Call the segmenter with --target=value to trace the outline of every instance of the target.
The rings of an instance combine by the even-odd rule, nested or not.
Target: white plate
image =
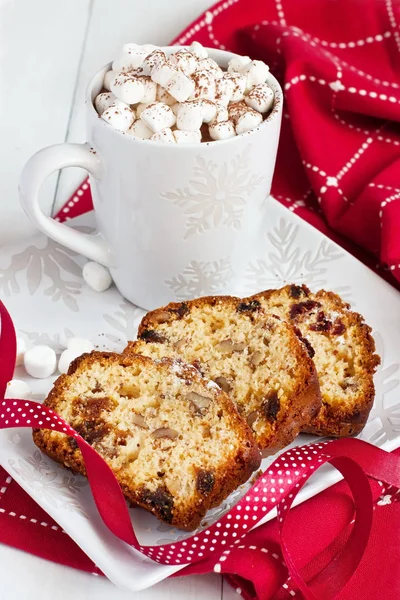
[[[376,400],[367,425],[359,437],[389,451],[400,446],[400,400],[398,394],[400,351],[400,295],[396,290],[342,249],[274,200],[268,199],[268,221],[265,225],[265,252],[248,266],[247,275],[240,289],[229,290],[233,295],[248,295],[267,288],[278,287],[288,282],[305,283],[315,290],[322,287],[340,293],[371,324],[382,363],[375,377]],[[73,335],[91,339],[101,349],[121,350],[136,334],[137,326],[144,312],[125,301],[114,287],[99,295],[88,288],[81,279],[81,266],[86,260],[39,234],[30,240],[0,249],[0,294],[12,316],[18,333],[28,344],[47,343],[59,353],[65,345],[66,339]],[[35,447],[27,430],[0,431],[0,463],[40,506],[53,517],[110,579],[120,587],[134,591],[148,587],[181,568],[155,564],[113,536],[102,522],[97,512],[85,479],[70,473],[40,453]],[[174,541],[188,535],[159,522],[156,518],[140,509],[130,509],[139,542],[146,544],[161,544]],[[299,494],[298,503],[303,501],[324,489],[339,479],[336,471],[330,468],[318,472]],[[181,297],[201,295],[203,277],[220,278],[216,265],[213,273],[187,272]],[[30,380],[19,367],[17,376],[29,380],[37,400],[42,400],[50,388],[55,377],[48,380]],[[247,486],[242,486],[219,507],[207,515],[208,525],[217,518],[243,494]],[[93,228],[93,213],[70,221],[74,226]],[[293,445],[305,444],[314,437],[301,435]],[[261,466],[265,469],[274,459],[268,457]],[[275,516],[272,511],[263,521]]]

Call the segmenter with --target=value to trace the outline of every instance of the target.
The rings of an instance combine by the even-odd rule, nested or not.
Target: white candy
[[[263,120],[262,115],[258,112],[252,109],[247,110],[249,111],[242,113],[237,120],[235,128],[238,135],[239,135],[253,129],[259,125]]]
[[[182,70],[186,75],[190,76],[195,72],[197,68],[198,58],[192,53],[186,50],[180,50],[174,54],[170,55],[170,61]]]
[[[165,104],[172,107],[176,102],[176,99],[167,92],[162,86],[158,85],[157,84],[156,100]]]
[[[243,74],[237,73],[229,73],[223,76],[225,80],[231,82],[232,89],[231,100],[232,102],[236,102],[244,99],[245,92],[247,83],[247,76]]]
[[[44,345],[38,345],[30,349],[25,353],[24,360],[25,371],[31,376],[37,378],[47,378],[53,374],[57,365],[57,359],[54,350],[48,346]]]
[[[203,109],[201,103],[197,101],[187,101],[179,104],[177,109],[176,124],[177,128],[181,130],[190,131],[199,131],[201,126],[203,122]]]
[[[209,58],[198,60],[197,71],[202,71],[204,70],[209,72],[215,79],[219,79],[223,76],[223,72],[220,66],[213,59]]]
[[[209,100],[203,99],[202,99],[197,102],[200,104],[202,111],[202,119],[203,123],[209,123],[215,118],[217,111],[217,105],[213,102]],[[225,118],[228,118],[228,114],[227,117]]]
[[[124,71],[128,71],[140,67],[145,57],[148,53],[140,46],[134,43],[130,43],[123,46],[122,51],[120,55],[117,59],[113,61],[112,65],[112,69],[119,72]]]
[[[165,143],[176,143],[176,141],[173,133],[171,129],[169,128],[165,128],[161,130],[154,133],[150,139],[154,141],[157,141]]]
[[[101,118],[103,119],[118,131],[127,131],[132,124],[134,120],[135,116],[133,112],[128,105],[118,100],[108,108],[101,114]]]
[[[209,71],[203,70],[201,71],[197,71],[193,77],[194,89],[189,99],[197,99],[202,98],[210,100],[214,100],[216,91],[216,84],[215,79]]]
[[[23,338],[17,337],[16,340],[16,366],[23,364],[24,356],[24,355],[26,351],[26,346],[25,342]]]
[[[77,351],[81,354],[93,351],[94,347],[93,343],[89,340],[84,338],[72,337],[67,340],[67,349],[73,351]]]
[[[173,76],[176,72],[175,66],[169,61],[156,65],[152,70],[151,75],[151,79],[166,89]]]
[[[111,82],[115,77],[117,73],[115,71],[111,70],[107,72],[106,73],[104,77],[103,86],[107,91],[111,91]]]
[[[111,82],[111,90],[119,100],[128,104],[135,104],[142,101],[145,93],[144,85],[141,78],[128,72],[119,72]]]
[[[162,65],[167,62],[166,54],[160,49],[156,49],[148,55],[143,61],[141,67],[143,75],[147,76],[151,76],[153,69]]]
[[[141,99],[141,103],[151,103],[156,101],[157,89],[159,87],[156,83],[152,81],[150,77],[144,76],[139,79],[142,81],[144,88],[144,93]]]
[[[203,45],[196,41],[193,41],[190,47],[190,51],[196,56],[200,59],[208,58],[208,54],[207,49],[202,46]]]
[[[83,353],[78,351],[79,350],[65,349],[62,353],[59,359],[58,364],[58,371],[63,374],[67,373],[70,365],[70,363]]]
[[[96,96],[95,101],[95,107],[97,111],[100,115],[116,101],[116,96],[111,92],[104,92]]]
[[[149,139],[153,136],[153,131],[146,126],[144,122],[140,119],[137,119],[130,128],[127,133],[138,139]]]
[[[201,143],[201,131],[186,131],[177,129],[173,133],[176,143],[180,144],[195,143]]]
[[[209,131],[210,137],[214,140],[223,140],[228,139],[236,135],[234,125],[230,119],[226,121],[218,122],[211,122],[209,126]]]
[[[31,389],[29,385],[25,382],[21,380],[16,379],[12,379],[7,385],[5,393],[5,399],[27,399],[31,394]]]
[[[176,123],[176,118],[170,107],[160,102],[156,102],[148,105],[141,113],[141,119],[153,132],[157,132],[163,129],[172,127]]]
[[[269,72],[269,67],[262,61],[256,60],[252,60],[245,68],[243,72],[247,77],[247,89],[250,89],[254,86],[265,82],[268,76]]]
[[[246,104],[253,109],[261,113],[265,113],[271,109],[274,103],[274,93],[272,89],[265,83],[261,83],[251,89],[245,99]]]
[[[250,57],[246,56],[235,56],[235,57],[231,59],[228,63],[228,72],[231,73],[235,72],[242,73],[243,73],[246,66],[251,63],[251,61]]]
[[[99,292],[104,291],[110,287],[112,280],[109,270],[104,266],[92,261],[88,261],[84,266],[82,270],[82,275],[84,280],[94,291]]]
[[[214,123],[224,121],[228,121],[229,117],[228,109],[224,106],[216,104],[216,112],[214,117],[213,120]]]
[[[193,93],[195,88],[195,84],[193,80],[181,71],[176,71],[173,75],[168,84],[165,86],[170,95],[174,97],[178,102],[183,102],[187,100]]]

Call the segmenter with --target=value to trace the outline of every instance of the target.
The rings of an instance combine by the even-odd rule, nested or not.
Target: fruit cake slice
[[[307,350],[296,334],[292,326],[274,316],[267,315],[257,301],[245,303],[234,297],[206,297],[187,302],[170,304],[147,314],[139,326],[138,341],[130,343],[124,352],[129,354],[138,353],[157,359],[167,356],[180,356],[184,361],[193,365],[205,376],[216,383],[229,394],[239,411],[253,431],[257,442],[264,455],[272,454],[292,441],[303,427],[308,425],[320,408],[320,396],[318,380],[313,362],[308,355]]]
[[[381,359],[375,353],[375,344],[371,334],[371,329],[364,321],[361,315],[350,310],[350,305],[346,303],[336,294],[322,290],[312,293],[306,286],[289,285],[277,290],[269,290],[254,296],[246,301],[259,301],[265,310],[292,322],[300,331],[306,342],[317,368],[322,396],[322,408],[310,426],[303,427],[303,431],[320,435],[339,437],[359,434],[366,422],[374,400],[374,390],[373,375]]]
[[[163,521],[182,529],[193,530],[197,528],[208,509],[219,505],[230,493],[247,480],[260,465],[261,457],[249,427],[242,420],[228,396],[213,383],[202,378],[196,369],[179,361],[168,359],[157,362],[142,356],[124,356],[112,353],[93,352],[76,359],[71,365],[67,375],[62,375],[56,382],[45,403],[65,419],[104,458],[115,474],[127,499],[151,512]],[[72,438],[54,431],[35,429],[33,435],[34,443],[50,457],[77,472],[86,474],[81,452]]]

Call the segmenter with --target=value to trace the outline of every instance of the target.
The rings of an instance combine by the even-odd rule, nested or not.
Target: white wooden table
[[[85,142],[83,101],[85,88],[92,74],[99,68],[114,57],[119,47],[127,42],[166,44],[200,13],[214,2],[207,0],[0,0],[0,161],[2,165],[0,183],[0,246],[13,239],[28,235],[33,231],[19,205],[17,186],[20,172],[29,156],[44,146],[65,141]],[[43,600],[121,600],[132,598],[139,600],[205,599],[214,600],[238,598],[236,592],[217,575],[169,580],[141,593],[134,594],[118,590],[107,580],[54,564],[0,544],[0,566],[1,598],[5,600],[24,600],[28,598]],[[79,169],[68,169],[60,175],[54,174],[43,186],[42,205],[47,214],[54,214],[85,175]]]

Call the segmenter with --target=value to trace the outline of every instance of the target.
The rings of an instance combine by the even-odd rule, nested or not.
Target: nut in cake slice
[[[112,353],[91,352],[75,360],[70,367],[67,375],[62,375],[56,382],[45,403],[67,421],[106,461],[114,473],[126,498],[154,514],[161,520],[178,528],[189,530],[196,529],[209,509],[218,505],[259,467],[261,459],[260,454],[249,427],[242,420],[228,396],[215,384],[204,379],[196,369],[179,361],[167,359],[156,362],[144,356],[124,356]],[[74,439],[54,431],[35,429],[33,435],[34,443],[49,456],[76,472],[87,475],[81,453]]]
[[[266,314],[258,301],[243,302],[235,297],[206,297],[182,303],[173,303],[149,313],[144,317],[139,327],[138,340],[130,343],[124,352],[128,354],[142,354],[156,358],[180,356],[185,362],[193,365],[206,377],[212,380],[230,395],[239,412],[252,430],[258,444],[264,455],[272,454],[289,444],[301,430],[308,426],[320,407],[320,395],[318,381],[314,364],[292,326],[276,317]]]

